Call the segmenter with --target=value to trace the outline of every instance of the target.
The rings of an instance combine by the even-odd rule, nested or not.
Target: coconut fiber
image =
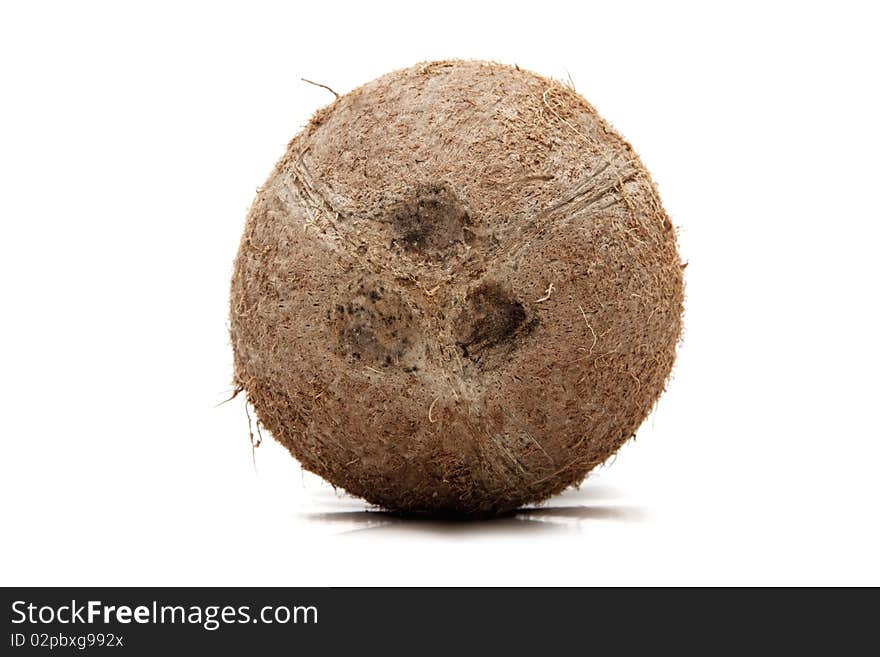
[[[244,390],[260,421],[306,468],[351,493],[383,507],[399,511],[488,515],[539,501],[578,483],[633,435],[661,393],[672,366],[681,328],[683,282],[674,229],[662,206],[652,179],[630,146],[571,87],[516,68],[484,62],[440,61],[390,73],[341,97],[315,114],[308,126],[293,139],[251,207],[234,268],[231,290],[231,332],[236,390]]]

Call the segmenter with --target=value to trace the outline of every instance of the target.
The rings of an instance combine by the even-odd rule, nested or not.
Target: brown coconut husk
[[[503,512],[546,498],[578,482],[633,436],[661,393],[672,366],[681,329],[683,282],[675,235],[650,176],[629,145],[571,87],[520,69],[486,62],[439,61],[391,73],[346,94],[319,112],[293,140],[251,207],[236,261],[231,293],[231,327],[236,386],[245,390],[261,422],[306,468],[352,494],[393,510],[474,514]]]

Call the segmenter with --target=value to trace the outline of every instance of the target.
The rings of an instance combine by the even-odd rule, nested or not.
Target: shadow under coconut
[[[642,521],[645,516],[644,510],[638,507],[617,505],[575,504],[570,503],[551,506],[528,507],[506,514],[487,518],[441,517],[417,514],[407,514],[378,510],[343,511],[306,514],[304,518],[315,522],[348,526],[341,534],[361,534],[365,532],[404,533],[426,533],[450,536],[464,535],[475,536],[532,533],[580,531],[586,523],[602,520],[633,522]],[[615,496],[609,488],[596,486],[566,492],[554,498],[554,502],[594,501]]]

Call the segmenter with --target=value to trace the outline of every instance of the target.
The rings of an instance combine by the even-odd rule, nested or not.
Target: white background
[[[7,585],[715,584],[880,584],[877,304],[878,186],[878,21],[869,3],[658,3],[444,2],[432,3],[67,3],[3,3],[0,13],[0,395],[2,414],[0,583]],[[269,436],[252,458],[242,397],[217,407],[230,392],[231,354],[227,332],[228,282],[246,211],[287,142],[332,95],[299,79],[310,78],[343,92],[395,68],[446,57],[494,59],[572,81],[635,147],[655,177],[688,261],[686,329],[672,382],[638,437],[581,487],[517,517],[472,525],[407,521],[376,514],[306,473]]]

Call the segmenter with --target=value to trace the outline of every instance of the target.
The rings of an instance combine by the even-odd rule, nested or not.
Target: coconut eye
[[[367,279],[357,282],[335,305],[331,315],[331,320],[337,353],[350,363],[382,368],[392,367],[406,371],[416,371],[422,359],[421,348],[424,342],[419,329],[419,323],[412,308],[397,291],[386,287],[382,282],[374,279]]]
[[[462,243],[466,236],[466,227],[470,221],[468,214],[457,196],[445,185],[418,186],[413,194],[392,207],[389,213],[393,235],[392,246],[401,248],[407,253],[427,259],[443,260],[450,249],[457,243]]]
[[[538,321],[536,317],[527,323],[527,313],[522,303],[508,290],[497,282],[486,282],[469,291],[454,323],[454,331],[456,342],[465,357],[469,358],[473,361],[486,363],[486,356],[494,351],[509,351],[520,340],[534,328]]]

